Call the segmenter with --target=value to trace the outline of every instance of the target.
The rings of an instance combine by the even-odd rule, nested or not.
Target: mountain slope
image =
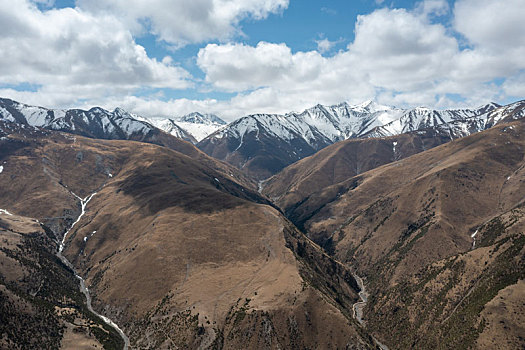
[[[371,170],[312,192],[287,212],[289,218],[307,231],[308,235],[341,261],[356,267],[359,274],[364,275],[370,294],[365,312],[367,328],[390,346],[404,348],[481,348],[494,343],[493,336],[521,347],[523,343],[513,310],[519,311],[522,306],[512,298],[517,283],[525,278],[522,222],[522,208],[525,191],[523,184],[525,161],[524,145],[525,122],[521,119],[510,124],[503,124],[395,162]],[[510,327],[508,333],[501,333],[500,321]],[[487,311],[496,309],[500,312],[497,317]],[[500,302],[496,297],[507,296]],[[501,303],[510,307],[505,311]]]
[[[254,115],[241,118],[231,123],[227,127],[216,132],[198,143],[199,148],[212,157],[226,161],[256,178],[265,178],[278,171],[287,165],[313,153],[331,143],[327,138],[322,135],[314,128],[302,123],[295,123],[287,118],[276,115]],[[301,135],[305,134],[311,135],[307,140]]]
[[[310,195],[327,187],[344,181],[355,176],[385,164],[393,162],[432,148],[444,143],[451,141],[450,134],[434,129],[428,129],[421,131],[403,134],[397,136],[381,138],[351,139],[333,144],[311,156],[303,159],[287,167],[277,174],[261,183],[262,193],[269,197],[286,213],[293,216],[293,207],[306,200]]]
[[[0,208],[38,219],[60,238],[82,210],[86,212],[67,236],[65,254],[86,281],[97,311],[111,317],[129,335],[133,348],[242,348],[248,345],[255,348],[342,348],[348,345],[357,349],[372,349],[372,341],[351,319],[352,304],[357,301],[357,285],[349,270],[326,255],[291,224],[261,196],[212,166],[167,148],[136,142],[91,139],[6,123],[2,129],[0,158],[4,170],[0,174]],[[80,208],[78,198],[91,196],[86,208]]]
[[[257,114],[242,118],[217,131],[198,143],[198,147],[208,154],[241,168],[260,180],[271,176],[286,166],[314,153],[327,146],[336,142],[352,138],[386,137],[431,128],[445,130],[454,138],[461,137],[483,130],[486,124],[484,115],[499,105],[489,104],[474,110],[450,110],[440,111],[423,108],[417,108],[413,110],[404,110],[392,107],[383,106],[368,101],[360,105],[351,106],[346,103],[332,106],[318,105],[301,113],[291,113],[284,115]]]
[[[0,122],[5,130],[28,126],[66,132],[70,134],[83,136],[100,139],[123,140],[130,140],[156,144],[177,151],[194,158],[221,172],[228,174],[245,186],[255,188],[255,183],[236,168],[225,163],[217,162],[200,151],[189,142],[184,141],[184,139],[195,142],[193,137],[175,125],[176,130],[180,131],[179,138],[171,135],[150,124],[145,118],[128,113],[121,109],[109,112],[99,108],[94,108],[88,111],[74,109],[65,111],[61,110],[51,110],[40,107],[29,106],[7,99],[0,99]]]
[[[475,127],[469,128],[465,122],[461,120],[391,137],[356,139],[351,139],[329,146],[312,156],[296,162],[262,183],[263,193],[271,199],[290,216],[294,216],[293,207],[304,201],[313,193],[385,164],[411,156],[452,140],[467,136],[472,133],[499,122],[516,119],[523,113],[525,102],[518,103],[498,108],[482,117],[469,119],[466,123],[475,123]]]
[[[70,270],[58,260],[54,253],[56,246],[53,235],[35,219],[14,215],[7,211],[0,209],[0,238],[2,242],[0,250],[0,323],[0,347],[28,349],[32,348],[49,349],[58,348],[60,344],[63,349],[73,349],[81,347],[117,349],[122,347],[122,341],[116,332],[86,308],[84,296],[79,290],[78,281]]]

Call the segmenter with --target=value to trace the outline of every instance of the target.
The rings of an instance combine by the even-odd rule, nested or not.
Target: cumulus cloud
[[[503,89],[506,95],[511,96],[518,98],[523,98],[525,95],[525,72],[521,72],[521,73],[506,80],[503,85]]]
[[[320,39],[316,40],[315,41],[317,45],[317,51],[323,54],[329,52],[338,44],[344,41],[343,40],[343,39],[336,40],[334,41],[330,41],[329,39],[321,37]]]
[[[229,120],[250,113],[261,112],[278,113],[303,109],[317,103],[330,104],[346,101],[357,103],[373,98],[382,103],[403,106],[425,105],[442,108],[479,105],[489,101],[502,102],[510,97],[523,98],[525,94],[525,40],[522,22],[525,12],[522,0],[458,0],[450,8],[446,0],[423,0],[410,9],[382,8],[358,17],[354,27],[355,39],[344,49],[326,58],[321,54],[333,48],[333,42],[319,37],[317,50],[296,53],[284,43],[260,42],[254,46],[231,41],[205,44],[198,52],[195,63],[205,74],[202,82],[192,77],[169,57],[158,60],[149,57],[144,48],[136,44],[134,36],[148,32],[175,46],[215,39],[226,40],[242,34],[241,21],[246,18],[261,19],[287,8],[289,0],[152,0],[148,2],[141,0],[77,0],[77,8],[44,11],[38,10],[51,0],[0,0],[0,44],[4,49],[0,51],[0,95],[31,103],[49,106],[78,106],[79,101],[86,107],[100,105],[109,109],[119,106],[148,116],[180,115],[194,111],[217,113]],[[161,96],[133,96],[137,88],[187,88],[194,83],[201,91],[222,91],[236,94],[228,100],[208,99],[167,99]],[[17,91],[11,87],[21,84],[32,84],[32,91]],[[450,16],[450,23],[440,16]]]
[[[458,46],[456,40],[446,35],[446,30],[442,24],[430,24],[426,17],[403,9],[380,9],[368,15],[358,17],[355,29],[355,41],[349,45],[347,54],[349,63],[354,63],[349,69],[359,69],[367,71],[370,83],[383,89],[401,90],[405,91],[430,87],[450,69],[450,58],[458,52]]]
[[[517,49],[521,51],[525,50],[525,41],[524,28],[525,8],[523,0],[507,0],[503,1],[481,0],[459,0],[455,3],[454,10],[455,15],[454,22],[454,27],[457,31],[465,36],[470,43],[478,47],[490,50],[513,50]]]
[[[503,14],[502,18],[488,14],[478,0],[459,0],[454,7],[454,28],[463,35],[462,44],[452,33],[452,28],[434,20],[436,16],[443,16],[451,11],[446,0],[425,0],[411,9],[397,9],[383,8],[366,15],[359,16],[355,25],[355,39],[346,49],[327,59],[320,55],[322,47],[315,51],[293,53],[287,45],[262,42],[255,46],[248,46],[243,44],[209,45],[199,51],[198,65],[206,74],[206,81],[216,88],[240,94],[230,103],[250,108],[291,110],[308,99],[307,105],[317,103],[335,103],[345,100],[357,102],[361,99],[376,99],[380,102],[404,106],[425,105],[440,107],[452,107],[466,104],[477,105],[492,100],[502,100],[507,95],[522,92],[525,46],[521,19],[525,8],[518,5],[519,0],[510,0],[511,9],[504,7],[510,4],[484,0],[491,13]],[[508,78],[508,82],[500,87],[492,81],[498,78]],[[460,96],[463,103],[449,98],[452,94]],[[263,107],[266,102],[272,107]],[[499,19],[486,20],[495,17]]]
[[[241,91],[266,86],[277,86],[285,88],[298,81],[309,81],[319,76],[320,69],[326,60],[316,51],[292,54],[291,49],[284,44],[277,44],[261,42],[255,47],[242,44],[228,44],[224,45],[210,44],[199,51],[197,62],[199,66],[206,74],[206,80],[216,87],[229,91]]]
[[[141,87],[166,87],[182,89],[191,86],[189,73],[166,60],[161,62],[149,57],[143,47],[136,44],[130,32],[126,29],[112,16],[94,16],[74,8],[56,9],[41,11],[33,3],[21,0],[10,2],[0,0],[0,47],[0,84],[15,86],[22,83],[40,86],[39,92],[51,96],[55,90],[57,95],[68,93],[70,99],[95,97],[105,94],[132,90]],[[80,93],[73,98],[73,92]]]
[[[451,68],[450,57],[458,54],[458,45],[455,39],[448,36],[443,25],[430,23],[426,14],[420,12],[385,8],[363,16],[359,16],[355,28],[355,39],[346,50],[326,59],[317,51],[293,53],[286,45],[261,42],[254,48],[243,44],[209,45],[199,51],[197,64],[206,74],[206,81],[217,88],[232,92],[243,92],[235,102],[241,99],[245,103],[250,100],[267,102],[273,106],[280,104],[281,109],[296,107],[298,102],[308,98],[310,103],[335,103],[345,100],[358,102],[362,99],[379,97],[378,91],[402,91],[406,94],[396,94],[396,101],[406,104],[414,102],[416,93],[423,97],[421,103],[433,103],[436,87]],[[421,90],[432,91],[425,95],[421,94]],[[382,94],[383,98],[394,95]]]
[[[95,13],[117,13],[124,18],[126,23],[137,33],[144,31],[150,31],[160,39],[176,46],[180,46],[193,42],[201,42],[206,40],[217,39],[224,40],[242,34],[239,24],[243,19],[251,18],[257,20],[263,19],[272,14],[281,12],[288,7],[289,0],[154,0],[146,1],[142,0],[77,0],[78,6],[85,10]]]

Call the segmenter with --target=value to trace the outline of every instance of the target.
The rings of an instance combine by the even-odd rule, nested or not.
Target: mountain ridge
[[[183,116],[175,118],[155,117],[143,118],[160,129],[177,137],[181,137],[181,129],[185,132],[193,137],[194,139],[193,143],[195,144],[227,124],[227,123],[215,114],[204,114],[197,112],[193,112]]]
[[[449,134],[451,139],[463,137],[487,128],[490,113],[501,106],[492,102],[474,109],[464,109],[438,110],[420,107],[408,110],[380,105],[372,101],[367,101],[361,104],[351,105],[345,102],[330,106],[317,105],[301,112],[293,112],[286,114],[253,114],[238,119],[200,141],[197,146],[207,154],[230,163],[260,180],[267,178],[286,166],[315,153],[326,146],[343,140],[376,137],[385,137],[432,128]]]

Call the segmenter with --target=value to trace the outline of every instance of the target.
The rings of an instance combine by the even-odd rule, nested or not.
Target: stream
[[[80,285],[80,291],[85,295],[86,299],[86,303],[88,310],[100,318],[108,325],[116,330],[124,341],[124,350],[127,350],[129,347],[129,339],[116,323],[107,317],[98,313],[94,310],[92,306],[92,302],[89,290],[86,286],[84,280],[81,276],[77,274],[75,268],[70,262],[62,253],[65,246],[66,239],[68,235],[79,221],[84,216],[86,207],[88,203],[96,193],[96,192],[88,196],[83,199],[74,193],[72,192],[70,193],[80,200],[81,204],[81,212],[77,219],[66,232],[63,237],[58,250],[57,255],[65,265],[69,267],[74,273],[76,278],[79,279]]]
[[[353,304],[353,316],[362,326],[363,324],[363,312],[364,308],[366,305],[368,297],[368,294],[364,285],[362,278],[360,277],[354,273],[353,276],[357,283],[360,290],[358,294],[361,300]]]
[[[352,274],[357,283],[360,290],[358,294],[361,300],[353,304],[353,317],[358,321],[361,326],[364,326],[363,315],[364,311],[369,295],[367,291],[364,283],[361,277],[354,273]],[[372,335],[372,338],[377,346],[382,350],[390,350],[387,346],[383,344],[374,337]]]

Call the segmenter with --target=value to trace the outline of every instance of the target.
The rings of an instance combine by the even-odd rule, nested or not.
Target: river
[[[119,326],[109,318],[105,316],[100,314],[94,310],[92,306],[92,302],[89,290],[86,286],[84,280],[76,271],[74,267],[66,257],[62,253],[65,246],[66,239],[68,235],[84,215],[88,202],[92,199],[96,192],[88,196],[83,199],[74,193],[72,192],[70,193],[80,200],[81,204],[81,212],[77,219],[66,232],[63,237],[58,250],[57,255],[65,265],[69,267],[74,273],[76,278],[79,279],[80,291],[85,295],[86,299],[86,303],[88,310],[100,318],[108,325],[116,330],[124,341],[124,350],[128,350],[129,346],[129,339]]]

